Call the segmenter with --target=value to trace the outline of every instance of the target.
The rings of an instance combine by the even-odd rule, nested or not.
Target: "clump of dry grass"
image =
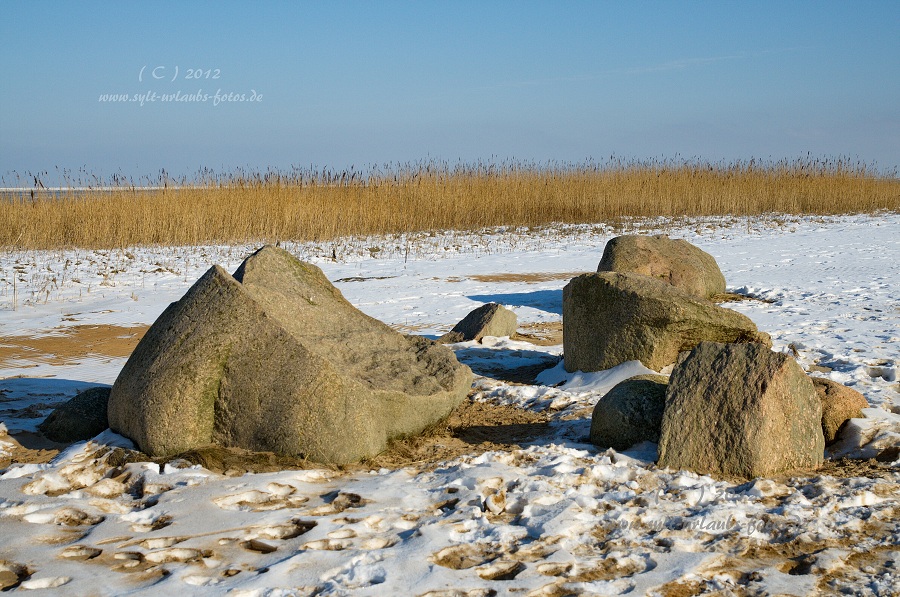
[[[759,163],[754,161],[733,163],[609,162],[604,164],[548,165],[512,163],[451,166],[435,162],[361,172],[308,171],[252,173],[239,172],[225,176],[200,175],[200,182],[172,181],[161,175],[159,188],[143,189],[117,178],[112,188],[54,194],[22,192],[0,202],[0,246],[30,249],[77,247],[110,248],[152,244],[168,245],[319,240],[351,235],[367,235],[444,229],[473,230],[496,225],[537,226],[554,222],[575,223],[611,222],[623,217],[785,214],[838,214],[900,209],[900,180],[895,173],[882,175],[867,165],[843,160],[805,160]]]

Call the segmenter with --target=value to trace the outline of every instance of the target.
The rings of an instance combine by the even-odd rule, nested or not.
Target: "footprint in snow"
[[[354,493],[344,492],[330,492],[320,497],[326,502],[324,505],[311,509],[307,514],[314,516],[324,516],[341,513],[348,509],[356,508],[360,508],[371,502]]]
[[[29,590],[38,589],[50,589],[62,586],[68,583],[72,580],[71,577],[42,577],[44,578],[31,579],[21,582],[20,588]]]
[[[247,537],[254,539],[258,538],[276,540],[287,540],[295,538],[308,532],[317,526],[317,522],[308,520],[297,519],[293,519],[285,524],[269,525],[253,528],[251,534]]]
[[[254,511],[254,512],[275,510],[298,507],[307,502],[308,498],[304,496],[295,496],[296,489],[292,486],[278,483],[271,483],[266,487],[266,491],[252,490],[232,495],[215,498],[213,502],[222,509],[229,510]]]
[[[81,526],[94,526],[104,521],[106,517],[99,515],[93,515],[76,508],[70,507],[65,507],[55,511],[42,510],[24,515],[23,518],[26,522],[40,524],[51,524],[74,527]]]
[[[430,559],[434,563],[443,567],[458,570],[471,568],[491,562],[500,556],[489,546],[483,546],[475,544],[462,544],[446,547],[433,554]]]
[[[89,560],[97,557],[102,554],[102,550],[98,548],[82,545],[73,545],[68,547],[67,547],[60,553],[60,557],[72,560]]]
[[[477,575],[484,580],[495,581],[499,581],[512,580],[521,572],[526,568],[524,564],[520,562],[512,560],[498,560],[475,569]]]
[[[200,550],[188,548],[168,548],[150,551],[143,556],[145,561],[153,564],[178,563],[182,563],[199,561],[204,555]]]
[[[328,551],[341,551],[349,548],[353,543],[349,540],[327,539],[321,539],[306,543],[300,548],[305,550]]]
[[[148,509],[147,510],[135,511],[123,515],[119,518],[124,522],[131,522],[131,530],[136,533],[146,533],[159,530],[167,527],[171,525],[173,521],[173,517],[167,514]]]

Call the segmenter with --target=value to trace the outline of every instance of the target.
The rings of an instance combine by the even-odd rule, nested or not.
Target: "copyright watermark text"
[[[98,95],[98,103],[126,103],[135,104],[142,107],[148,104],[208,104],[214,106],[226,104],[261,103],[263,99],[263,94],[252,88],[246,91],[234,91],[217,87],[215,91],[206,91],[201,87],[196,90],[168,89],[159,88],[136,92],[102,93]],[[158,65],[144,65],[138,70],[137,80],[143,86],[175,87],[175,83],[199,81],[217,81],[223,78],[223,71],[219,68],[182,68],[177,65]]]
[[[215,106],[225,103],[262,103],[263,95],[252,89],[248,93],[225,92],[221,88],[212,93],[204,92],[202,88],[195,92],[185,93],[180,90],[173,92],[163,92],[149,91],[138,93],[123,93],[99,94],[98,103],[135,103],[142,107],[147,103],[208,103]]]

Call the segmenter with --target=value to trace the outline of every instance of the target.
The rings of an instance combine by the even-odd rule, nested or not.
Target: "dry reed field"
[[[8,195],[0,204],[0,247],[21,249],[90,248],[116,248],[140,245],[191,245],[222,243],[327,240],[341,236],[445,230],[475,230],[492,226],[538,226],[554,223],[609,223],[625,217],[785,214],[840,214],[900,210],[900,179],[896,171],[884,174],[865,164],[842,159],[802,159],[793,161],[716,163],[663,161],[635,162],[610,161],[604,164],[540,165],[511,162],[454,166],[433,162],[374,169],[368,172],[315,170],[217,175],[201,172],[194,181],[172,180],[161,174],[157,188],[147,189],[116,177],[109,187],[54,193],[24,191]],[[37,188],[43,186],[40,177],[34,177]]]

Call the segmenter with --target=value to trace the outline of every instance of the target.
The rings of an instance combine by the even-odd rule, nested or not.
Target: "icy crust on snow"
[[[109,464],[110,449],[133,447],[111,431],[68,448],[48,464],[11,465],[0,473],[0,574],[19,574],[19,589],[58,588],[68,594],[156,594],[178,591],[201,595],[424,595],[693,594],[723,590],[723,594],[900,593],[900,461],[876,478],[790,477],[735,483],[655,467],[656,445],[646,442],[621,453],[587,444],[592,406],[618,381],[648,371],[634,361],[604,372],[566,373],[558,363],[562,346],[540,346],[508,338],[451,346],[477,373],[474,400],[547,413],[547,432],[518,449],[463,456],[443,462],[351,474],[321,469],[226,477],[180,462]],[[807,369],[853,387],[870,400],[865,419],[853,419],[832,454],[870,457],[900,443],[900,390],[896,373],[900,335],[900,214],[872,216],[632,223],[628,232],[664,232],[690,241],[715,256],[733,291],[756,299],[724,304],[747,315]],[[405,332],[438,336],[484,302],[497,301],[516,311],[520,325],[560,326],[562,288],[571,276],[596,269],[605,241],[623,231],[591,226],[559,226],[528,232],[509,230],[347,240],[327,245],[288,245],[294,253],[319,265],[355,306]],[[0,321],[3,336],[60,334],[73,325],[148,325],[214,262],[233,270],[254,246],[13,253],[0,256]],[[51,408],[89,386],[112,383],[125,358],[86,358],[60,365],[25,360],[5,365],[0,382],[0,460],[16,433],[34,429]],[[535,369],[535,383],[506,382],[498,371]]]

